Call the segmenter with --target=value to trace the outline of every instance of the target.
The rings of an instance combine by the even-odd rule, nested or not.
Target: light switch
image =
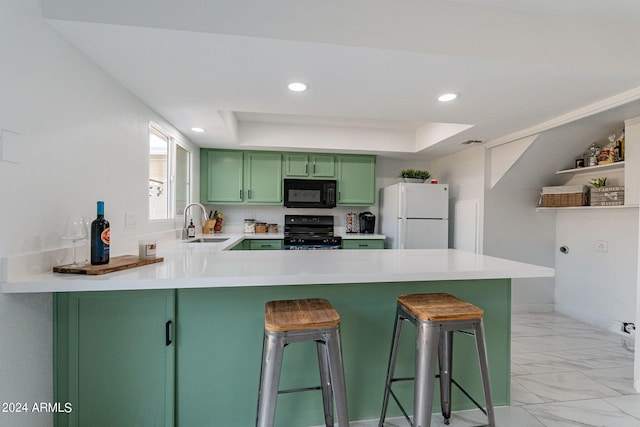
[[[126,213],[125,214],[125,228],[136,228],[137,226],[137,213],[133,212],[128,212]]]
[[[597,240],[594,245],[595,251],[601,253],[607,253],[608,251],[608,242],[606,241],[601,240]]]

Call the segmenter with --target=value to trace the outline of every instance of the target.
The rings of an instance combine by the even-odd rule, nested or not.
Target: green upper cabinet
[[[285,153],[270,151],[254,151],[201,149],[200,194],[201,203],[234,204],[279,205],[283,203],[282,178],[336,179],[338,183],[338,206],[370,206],[375,204],[375,169],[376,157],[371,155],[342,155],[323,153]]]
[[[245,152],[244,174],[245,192],[245,202],[251,204],[280,204],[283,202],[282,191],[282,156],[280,152],[266,152]]]
[[[337,155],[337,171],[338,191],[339,195],[337,205],[342,206],[355,206],[359,205],[370,206],[375,204],[375,156],[363,155]]]
[[[200,176],[201,196],[201,202],[206,203],[243,203],[243,152],[232,150],[219,150],[201,149],[201,172]]]
[[[317,154],[295,153],[284,153],[284,177],[313,178],[335,178],[336,174],[335,156],[331,154]]]
[[[237,150],[221,150],[201,149],[201,202],[206,203],[216,203],[229,204],[234,203],[257,204],[282,204],[282,154],[278,152],[261,151],[257,152],[250,151],[246,152]]]

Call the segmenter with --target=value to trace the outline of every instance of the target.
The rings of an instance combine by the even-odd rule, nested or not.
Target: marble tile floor
[[[640,395],[633,390],[633,342],[620,335],[597,328],[555,313],[514,314],[512,320],[512,345],[511,406],[496,408],[496,422],[498,427],[563,427],[586,426],[609,427],[640,427]],[[486,418],[479,410],[454,412],[450,427],[467,427],[486,424]],[[385,427],[408,427],[405,419],[393,419],[385,421]],[[377,420],[351,423],[351,427],[377,427]],[[445,427],[441,415],[433,415],[432,427]]]

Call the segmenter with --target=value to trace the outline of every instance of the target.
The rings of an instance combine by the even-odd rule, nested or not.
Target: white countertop
[[[97,276],[54,273],[44,273],[5,283],[0,284],[2,293],[22,293],[192,288],[358,283],[509,278],[553,277],[554,269],[455,250],[404,250],[382,249],[376,250],[276,251],[224,251],[245,237],[237,235],[229,235],[228,241],[217,243],[164,242],[158,246],[158,257],[165,257],[163,262]],[[251,235],[251,238],[279,238],[267,233],[263,235]],[[210,237],[221,238],[226,235],[217,234]]]

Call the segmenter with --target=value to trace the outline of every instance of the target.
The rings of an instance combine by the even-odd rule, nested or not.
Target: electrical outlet
[[[607,253],[608,251],[608,241],[598,240],[596,242],[595,240],[594,246],[595,252],[603,253]]]
[[[125,215],[125,228],[136,228],[137,226],[137,220],[138,216],[137,213],[133,212],[126,212]]]

